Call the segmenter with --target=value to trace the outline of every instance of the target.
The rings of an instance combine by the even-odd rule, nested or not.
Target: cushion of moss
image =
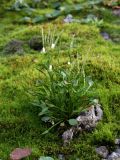
[[[10,56],[6,57],[3,55],[0,60],[0,131],[0,157],[7,160],[10,153],[15,147],[27,147],[32,148],[33,153],[31,159],[36,159],[42,155],[49,155],[56,158],[59,153],[65,154],[67,159],[73,159],[79,158],[84,160],[99,159],[94,150],[94,145],[113,144],[114,138],[120,136],[120,129],[119,125],[120,111],[119,105],[120,93],[120,60],[119,56],[120,46],[110,41],[105,41],[100,34],[101,29],[95,26],[75,24],[65,24],[59,19],[55,21],[51,24],[47,23],[44,25],[30,25],[30,26],[14,24],[10,23],[11,20],[6,13],[6,17],[2,21],[3,24],[9,24],[4,27],[1,23],[0,31],[1,35],[0,40],[0,47],[1,55],[5,44],[14,38],[27,41],[35,34],[41,34],[40,30],[43,26],[46,32],[50,28],[54,28],[55,24],[58,32],[64,29],[61,38],[61,43],[59,43],[60,52],[59,57],[57,49],[53,51],[50,50],[47,54],[43,55],[36,52],[32,52],[29,48],[25,47],[26,54],[23,56]],[[71,51],[71,56],[77,53],[84,59],[86,74],[92,76],[96,90],[95,91],[95,98],[99,97],[104,111],[104,118],[93,133],[84,133],[73,140],[71,144],[66,147],[61,147],[61,137],[59,137],[57,131],[53,131],[44,137],[40,134],[48,128],[42,123],[37,115],[37,109],[32,107],[30,103],[33,98],[28,92],[35,89],[36,80],[42,78],[37,69],[38,66],[43,63],[49,58],[50,53],[52,58],[52,63],[56,68],[59,60],[61,65],[66,64],[68,60],[69,46],[74,32],[75,36],[75,48]],[[113,27],[115,34],[119,34],[119,26],[110,23],[109,19],[102,27],[112,33]],[[112,14],[107,11],[104,15]],[[15,14],[11,13],[14,19]],[[105,18],[106,21],[107,16]]]

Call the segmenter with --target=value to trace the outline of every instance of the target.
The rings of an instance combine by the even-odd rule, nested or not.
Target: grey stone
[[[74,129],[72,128],[68,130],[63,133],[62,138],[64,142],[64,146],[65,145],[70,142],[73,138],[74,133]]]
[[[113,14],[117,16],[120,16],[120,9],[115,9],[114,11],[113,9]]]
[[[94,105],[92,105],[85,113],[84,115],[81,115],[77,117],[78,124],[77,128],[78,126],[78,128],[82,126],[83,129],[84,127],[84,130],[87,130],[95,128],[98,121],[102,119],[103,113],[103,112],[100,105],[98,104]]]
[[[97,148],[96,149],[97,154],[98,154],[103,158],[107,158],[107,157],[109,153],[108,148],[107,150],[106,146],[101,146]]]
[[[64,22],[67,23],[72,23],[73,22],[78,23],[82,22],[78,19],[74,19],[72,15],[70,14],[69,14],[65,17]]]
[[[103,112],[100,105],[98,104],[94,105],[93,105],[86,111],[81,113],[76,119],[78,121],[78,125],[77,125],[73,127],[72,127],[63,133],[62,138],[64,142],[64,144],[68,143],[72,140],[74,135],[75,135],[79,132],[85,131],[89,131],[93,130],[96,126],[99,120],[101,120],[103,115]]]
[[[120,154],[120,148],[117,148],[115,151],[115,152]]]
[[[120,145],[120,139],[115,139],[115,143],[116,145]]]
[[[65,23],[69,23],[73,22],[73,16],[70,14],[68,14],[64,20]]]
[[[106,32],[101,32],[102,37],[106,40],[110,40],[111,39],[109,34]]]
[[[120,160],[120,145],[119,147],[120,143],[120,139],[115,139],[116,148],[111,154],[107,153],[109,152],[105,146],[103,146],[96,148],[96,152],[102,157],[107,159],[105,160]],[[104,160],[106,159],[101,159]]]
[[[59,160],[65,160],[65,156],[63,154],[59,154],[58,157]]]
[[[113,152],[108,156],[108,160],[115,160],[119,158],[120,158],[120,154],[115,152]]]
[[[98,104],[96,104],[95,107],[96,113],[95,111],[96,115],[96,121],[97,121],[101,120],[103,116],[103,112],[100,105]]]

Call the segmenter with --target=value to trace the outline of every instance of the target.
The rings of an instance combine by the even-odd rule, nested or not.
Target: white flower
[[[49,65],[49,71],[52,71],[52,65]]]
[[[72,63],[68,62],[68,66],[69,65]]]
[[[55,48],[55,44],[53,43],[52,42],[51,48],[54,49]]]
[[[51,121],[52,125],[54,125],[56,123],[53,121]]]
[[[44,47],[42,49],[42,53],[46,53],[46,51]]]
[[[63,11],[65,10],[65,7],[60,7],[60,10]]]
[[[93,85],[93,81],[91,80],[90,79],[88,83],[90,87]]]

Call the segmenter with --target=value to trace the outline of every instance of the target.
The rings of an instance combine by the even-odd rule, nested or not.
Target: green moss
[[[113,145],[114,138],[120,135],[119,119],[120,117],[120,110],[119,106],[120,102],[120,61],[119,54],[120,48],[119,44],[111,41],[105,41],[100,34],[100,30],[108,32],[112,36],[118,37],[120,28],[116,23],[119,19],[111,14],[111,10],[104,10],[101,15],[104,19],[104,23],[100,28],[95,25],[84,25],[76,23],[70,24],[64,24],[62,21],[62,17],[52,22],[39,25],[20,25],[13,23],[18,18],[23,17],[18,13],[8,12],[4,13],[0,26],[0,52],[1,56],[0,61],[0,157],[7,160],[11,151],[17,147],[31,147],[33,153],[30,159],[36,159],[42,155],[49,155],[56,158],[60,154],[65,154],[66,159],[73,159],[79,158],[82,160],[99,160],[98,156],[95,152],[95,145],[101,145],[105,144]],[[40,122],[36,108],[32,107],[31,103],[34,97],[28,93],[35,89],[36,81],[42,78],[37,68],[51,57],[53,66],[58,67],[58,60],[62,66],[67,66],[68,58],[69,53],[74,61],[76,53],[80,57],[80,61],[85,64],[85,70],[87,75],[91,75],[95,83],[94,85],[96,89],[94,94],[95,98],[99,98],[104,112],[103,120],[99,124],[93,133],[84,133],[73,140],[71,144],[65,147],[62,147],[61,137],[58,136],[58,131],[53,131],[44,137],[40,134],[48,128]],[[64,30],[60,37],[60,41],[54,51],[49,48],[47,54],[42,54],[39,52],[31,50],[27,44],[28,40],[35,35],[41,34],[41,29],[43,26],[46,33],[50,27],[53,31],[56,27],[58,32]],[[4,56],[2,52],[5,45],[12,39],[19,39],[25,41],[26,45],[24,47],[26,53],[22,56],[14,55]],[[70,44],[73,38],[74,33],[74,48],[70,51]],[[41,14],[47,11],[43,10],[42,9]],[[40,10],[36,11],[40,13]]]

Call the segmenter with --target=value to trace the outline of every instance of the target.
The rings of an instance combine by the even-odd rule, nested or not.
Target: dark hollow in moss
[[[30,48],[37,51],[41,51],[43,47],[42,38],[39,36],[34,36],[30,39],[29,44]]]

